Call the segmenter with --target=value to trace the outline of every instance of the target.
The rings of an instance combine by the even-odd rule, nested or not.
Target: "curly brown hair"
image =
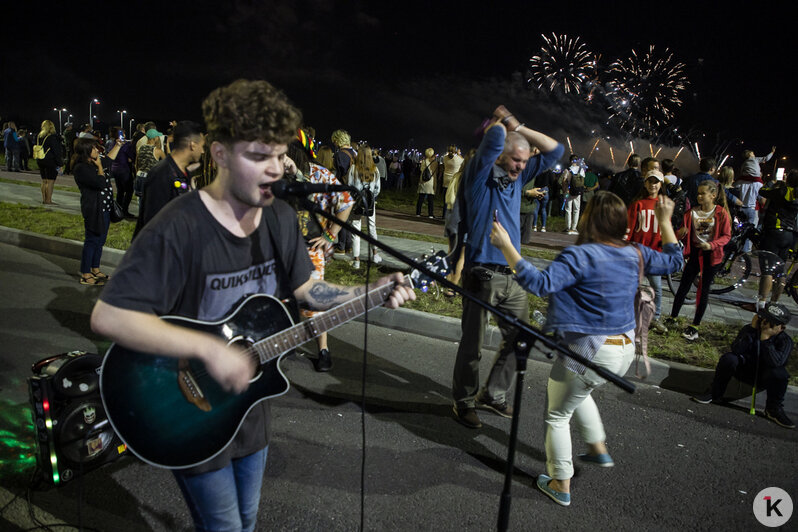
[[[294,137],[302,119],[301,112],[290,104],[284,94],[266,81],[239,79],[226,86],[215,89],[203,101],[202,108],[204,119],[207,127],[209,143],[216,141],[229,146],[238,141],[260,141],[268,144],[273,143],[288,144]]]

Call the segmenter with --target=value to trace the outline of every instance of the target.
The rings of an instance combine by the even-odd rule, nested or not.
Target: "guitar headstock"
[[[432,272],[444,277],[450,273],[451,269],[448,256],[445,251],[441,250],[431,256],[427,255],[423,255],[419,258],[419,262]],[[435,284],[435,280],[426,274],[414,268],[408,276],[412,282],[414,287],[419,289],[425,293]]]

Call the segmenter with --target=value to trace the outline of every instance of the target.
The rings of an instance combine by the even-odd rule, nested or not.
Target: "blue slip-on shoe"
[[[581,460],[585,462],[591,463],[597,465],[601,467],[614,467],[614,462],[610,455],[606,453],[595,455],[587,453],[578,455]]]
[[[553,479],[546,475],[542,474],[537,477],[537,488],[558,504],[562,506],[569,506],[571,501],[570,493],[559,492],[551,488],[548,483]]]

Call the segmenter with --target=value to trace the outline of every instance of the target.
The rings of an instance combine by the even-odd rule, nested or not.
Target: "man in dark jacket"
[[[788,386],[789,374],[785,367],[793,346],[793,342],[789,335],[785,333],[785,328],[791,317],[789,310],[783,305],[776,303],[769,303],[754,316],[751,324],[743,327],[732,344],[730,352],[723,355],[718,363],[710,392],[692,397],[694,401],[704,404],[712,402],[722,402],[724,393],[729,382],[732,377],[767,391],[767,399],[764,413],[767,418],[786,428],[795,428],[794,424],[787,416],[783,407],[783,400]]]
[[[170,201],[182,194],[189,192],[192,188],[191,178],[188,167],[199,162],[204,152],[205,139],[198,124],[190,121],[182,121],[175,126],[172,152],[149,171],[143,189],[138,218],[133,237],[134,238],[149,221]]]
[[[616,174],[613,178],[608,191],[620,196],[628,208],[634,197],[643,185],[640,168],[641,160],[640,156],[636,154],[631,154],[627,161],[627,169]]]

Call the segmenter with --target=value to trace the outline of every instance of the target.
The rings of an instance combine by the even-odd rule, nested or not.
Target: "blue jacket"
[[[574,332],[590,335],[611,335],[622,334],[635,328],[634,299],[638,284],[639,264],[638,255],[632,246],[616,247],[603,244],[590,243],[566,248],[545,270],[541,271],[525,260],[520,261],[516,267],[516,277],[520,285],[533,294],[540,296],[551,295],[544,331]],[[658,252],[646,247],[638,247],[643,257],[645,274],[664,275],[678,270],[682,264],[682,252],[677,244],[667,244]]]
[[[503,254],[495,247],[491,245],[489,236],[491,231],[494,211],[498,211],[498,220],[507,231],[516,250],[520,250],[520,224],[519,217],[522,187],[536,176],[554,165],[563,156],[564,148],[560,143],[554,150],[530,158],[525,168],[516,181],[509,181],[506,171],[494,164],[503,151],[506,133],[504,128],[495,125],[487,131],[475,155],[469,162],[463,176],[464,191],[468,214],[464,214],[468,227],[468,244],[465,261],[467,264],[480,263],[506,264]]]

